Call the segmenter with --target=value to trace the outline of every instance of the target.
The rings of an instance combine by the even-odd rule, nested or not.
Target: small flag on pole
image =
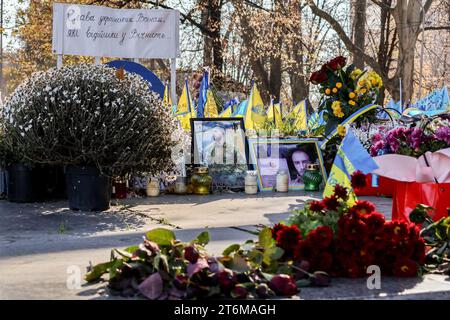
[[[336,155],[334,162],[324,190],[323,197],[331,196],[334,192],[334,187],[338,184],[346,188],[351,191],[353,190],[351,186],[351,176],[356,170],[360,170],[365,174],[371,173],[378,168],[378,166],[351,130],[348,130],[348,132],[341,144]],[[348,202],[349,205],[355,203],[356,199],[354,192],[349,192],[350,196]]]

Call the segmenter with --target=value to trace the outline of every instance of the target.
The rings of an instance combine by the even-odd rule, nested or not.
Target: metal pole
[[[402,80],[403,79],[399,78],[400,94],[400,102],[399,100],[401,109],[403,111],[402,95]]]
[[[177,99],[176,90],[176,58],[172,58],[170,59],[171,63],[171,79],[170,83],[171,87],[171,91],[172,103],[175,104],[176,104]]]

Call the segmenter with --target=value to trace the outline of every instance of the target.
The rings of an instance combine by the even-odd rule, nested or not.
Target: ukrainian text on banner
[[[99,6],[70,4],[54,4],[53,11],[53,53],[60,54],[123,58],[175,58],[179,56],[179,12],[175,10],[157,9],[116,9]]]

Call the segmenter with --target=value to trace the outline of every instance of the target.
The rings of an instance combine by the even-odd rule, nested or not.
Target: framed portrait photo
[[[195,166],[207,166],[213,179],[213,188],[224,188],[234,190],[242,190],[245,186],[245,178],[248,167],[248,145],[246,141],[245,130],[243,118],[191,118],[191,132],[192,136],[191,149],[191,163]]]
[[[274,191],[276,184],[276,177],[278,172],[282,170],[288,174],[289,180],[289,190],[304,190],[304,184],[302,178],[309,164],[318,164],[323,178],[322,186],[326,182],[327,178],[318,139],[254,139],[249,139],[249,150],[251,163],[258,172],[258,186],[260,191]]]

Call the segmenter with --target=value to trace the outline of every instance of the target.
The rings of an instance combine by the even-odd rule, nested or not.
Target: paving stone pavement
[[[103,299],[108,298],[103,291],[104,284],[84,286],[78,289],[67,289],[68,271],[79,272],[82,278],[90,261],[94,264],[108,260],[111,249],[115,247],[121,248],[138,243],[149,229],[162,226],[174,229],[178,237],[184,241],[190,240],[206,228],[210,231],[212,240],[207,249],[217,255],[231,243],[241,243],[254,236],[242,230],[254,230],[258,224],[272,224],[287,218],[292,210],[302,208],[306,200],[321,198],[319,193],[290,192],[286,194],[263,193],[253,196],[248,196],[240,193],[203,196],[188,195],[184,196],[166,195],[154,198],[134,198],[118,202],[106,212],[75,212],[68,209],[65,201],[36,204],[17,204],[0,200],[0,299]],[[428,275],[420,279],[407,279],[383,278],[380,290],[367,290],[366,279],[333,279],[332,286],[325,288],[304,288],[295,299],[450,299],[450,280],[448,276]],[[375,203],[379,211],[384,213],[389,220],[392,199],[382,198],[361,197]]]

